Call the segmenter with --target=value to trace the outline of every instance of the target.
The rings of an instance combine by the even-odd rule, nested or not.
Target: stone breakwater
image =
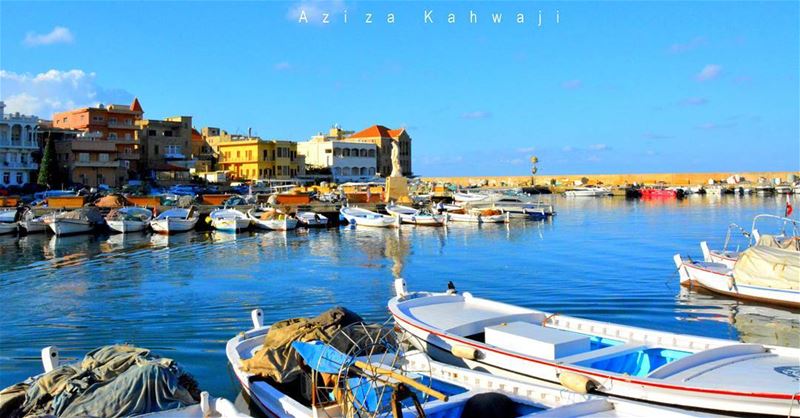
[[[542,186],[565,186],[574,184],[582,181],[588,184],[601,184],[609,186],[621,186],[636,183],[646,185],[651,185],[661,183],[671,186],[706,185],[711,180],[718,182],[724,182],[732,176],[743,178],[744,182],[757,183],[761,177],[770,181],[775,178],[779,178],[783,182],[791,182],[800,178],[800,171],[795,172],[783,171],[773,171],[769,172],[725,172],[703,173],[655,173],[633,174],[536,174],[534,184]],[[479,185],[485,185],[491,187],[511,187],[532,186],[533,176],[476,176],[454,177],[423,177],[422,180],[427,182],[446,183],[456,184],[460,186]]]

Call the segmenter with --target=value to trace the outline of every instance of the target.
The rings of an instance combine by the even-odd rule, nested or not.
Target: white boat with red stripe
[[[742,343],[734,341],[671,333],[565,316],[478,298],[467,292],[458,294],[452,287],[445,293],[408,292],[403,279],[395,280],[396,296],[388,302],[388,307],[398,326],[418,338],[424,350],[436,360],[524,380],[559,383],[570,389],[600,393],[687,408],[725,412],[789,416],[800,416],[800,349]]]

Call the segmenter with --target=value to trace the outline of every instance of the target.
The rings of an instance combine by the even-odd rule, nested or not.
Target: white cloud
[[[671,139],[673,137],[672,136],[651,132],[647,132],[642,135],[642,137],[646,139],[653,140]]]
[[[68,27],[56,26],[51,32],[44,34],[40,34],[33,32],[28,32],[23,42],[26,45],[31,47],[36,46],[58,44],[68,44],[74,42],[74,36]]]
[[[707,42],[706,38],[702,37],[696,37],[688,42],[684,43],[678,43],[672,44],[669,48],[669,52],[674,54],[686,52],[697,48],[706,44]]]
[[[88,73],[78,69],[63,71],[52,69],[46,72],[34,75],[27,73],[17,73],[0,69],[0,91],[2,95],[1,99],[6,103],[8,112],[17,112],[36,115],[45,119],[50,119],[53,113],[79,107],[94,105],[101,102],[128,103],[132,100],[133,95],[123,90],[105,89],[96,84],[96,74],[92,72]]]
[[[611,147],[606,144],[593,144],[588,146],[589,149],[595,151],[607,151],[611,149]]]
[[[278,63],[274,65],[274,69],[277,71],[284,71],[289,70],[293,67],[292,66],[289,62],[284,61]]]
[[[562,83],[562,88],[567,89],[577,89],[582,87],[582,80],[576,79],[572,79],[574,80],[568,80]]]
[[[467,112],[462,114],[462,118],[467,119],[483,119],[491,117],[491,112],[485,111],[473,111],[471,112]]]
[[[715,64],[708,64],[695,76],[696,80],[701,82],[716,79],[720,75],[722,71],[722,66]]]
[[[519,153],[531,153],[536,151],[536,147],[524,147],[522,148],[518,148],[516,151]]]

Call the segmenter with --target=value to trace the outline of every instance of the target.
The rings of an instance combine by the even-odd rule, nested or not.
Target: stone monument
[[[392,164],[392,171],[389,177],[386,178],[385,197],[385,202],[389,202],[393,201],[397,203],[411,203],[411,199],[408,195],[408,188],[407,179],[403,177],[401,165],[399,159],[399,138],[393,138],[392,141],[391,160]]]

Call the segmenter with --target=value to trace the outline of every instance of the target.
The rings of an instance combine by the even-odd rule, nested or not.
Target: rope
[[[556,312],[557,313],[553,313],[547,316],[542,320],[541,325],[542,326],[544,327],[549,320],[558,315],[560,314]]]
[[[787,416],[789,418],[793,417],[792,416],[792,410],[794,406],[795,402],[795,399],[799,397],[797,396],[800,395],[800,392],[798,392],[793,394],[791,399],[790,402],[789,410]],[[800,403],[800,399],[798,399],[798,403]]]

